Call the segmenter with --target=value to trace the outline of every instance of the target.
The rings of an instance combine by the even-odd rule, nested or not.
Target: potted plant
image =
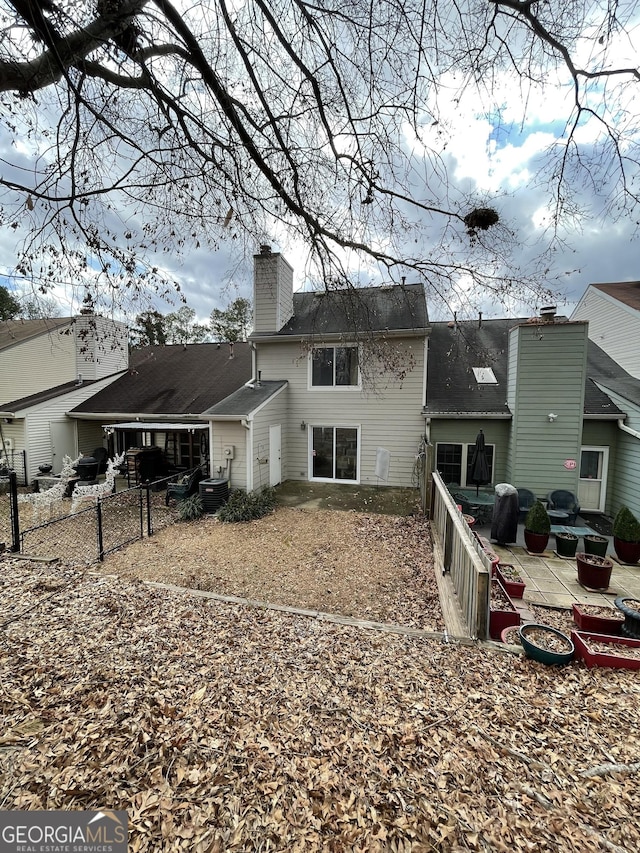
[[[595,534],[588,534],[583,537],[584,541],[584,553],[605,557],[607,552],[608,544],[608,538]]]
[[[525,520],[524,537],[527,551],[534,554],[539,554],[543,553],[548,543],[551,527],[549,517],[543,504],[537,499],[528,511]]]
[[[511,564],[498,563],[495,568],[495,572],[496,576],[503,586],[510,598],[522,599],[526,585],[522,577],[516,568]]]
[[[612,560],[598,555],[590,554],[583,552],[577,552],[576,558],[578,577],[578,582],[584,587],[594,590],[606,590],[609,586],[613,565]]]
[[[560,665],[568,663],[574,658],[575,648],[572,639],[553,627],[536,623],[527,623],[519,628],[521,642],[526,655],[536,661],[549,665]]]
[[[610,635],[619,635],[624,621],[624,614],[610,607],[577,602],[572,604],[573,620],[580,631]]]
[[[491,580],[490,595],[489,618],[489,629],[490,637],[495,640],[500,640],[502,631],[507,627],[520,624],[520,614],[502,585],[496,577]]]
[[[555,532],[556,544],[556,552],[559,557],[568,558],[574,558],[577,550],[578,541],[579,537],[575,534],[570,532]]]
[[[622,626],[622,633],[628,637],[635,639],[640,639],[640,600],[620,596],[615,599],[615,606],[624,616],[624,622]]]
[[[614,549],[620,561],[624,563],[633,564],[637,563],[640,558],[640,523],[635,516],[627,506],[621,506],[615,517],[613,525]]]

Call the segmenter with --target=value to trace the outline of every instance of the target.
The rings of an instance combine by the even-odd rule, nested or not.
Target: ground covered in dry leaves
[[[129,851],[415,851],[635,851],[639,850],[640,772],[640,679],[632,671],[589,670],[577,662],[559,670],[489,649],[338,625],[323,620],[161,590],[121,577],[5,558],[2,562],[0,702],[4,721],[0,741],[0,809],[123,809],[129,813]]]
[[[433,569],[429,523],[423,516],[399,516],[280,507],[273,514],[253,522],[226,525],[207,515],[197,522],[173,525],[108,557],[103,569],[126,578],[162,582],[272,603],[433,630],[444,629]]]

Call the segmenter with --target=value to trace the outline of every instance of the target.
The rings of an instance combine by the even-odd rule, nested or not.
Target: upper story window
[[[312,355],[312,386],[358,386],[358,363],[357,346],[337,346],[329,347],[314,348]]]

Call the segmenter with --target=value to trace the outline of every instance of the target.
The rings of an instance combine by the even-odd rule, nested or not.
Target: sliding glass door
[[[342,427],[314,427],[312,429],[311,464],[312,479],[348,481],[348,482],[358,482],[358,429]]]

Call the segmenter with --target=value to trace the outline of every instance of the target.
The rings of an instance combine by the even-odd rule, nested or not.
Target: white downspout
[[[626,433],[631,435],[637,439],[640,439],[640,432],[637,431],[625,425],[623,421],[620,418],[617,422],[618,428]]]

